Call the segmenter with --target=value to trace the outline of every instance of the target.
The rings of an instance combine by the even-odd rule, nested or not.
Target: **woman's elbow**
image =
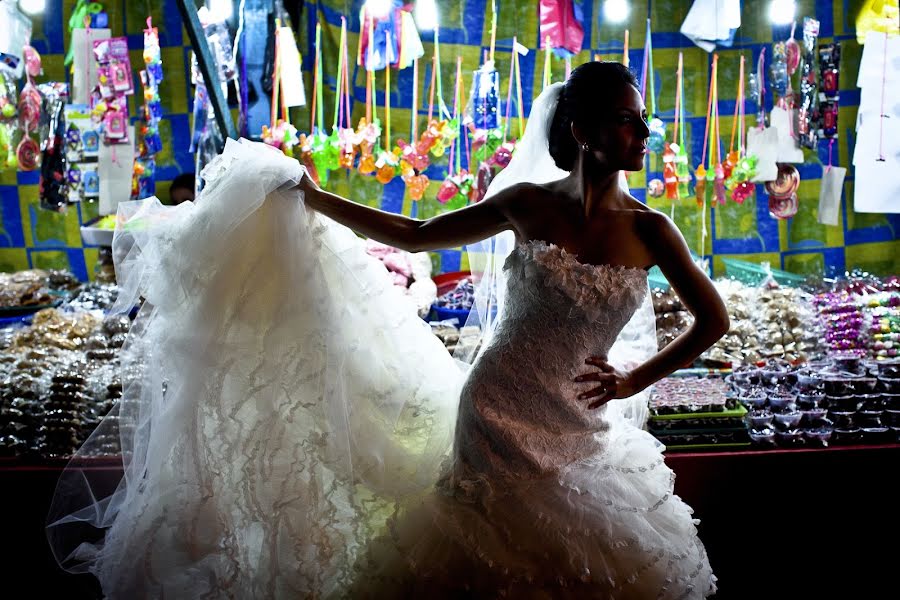
[[[710,337],[713,338],[712,343],[714,343],[723,337],[729,330],[731,325],[730,321],[730,317],[727,312],[723,307],[721,311],[715,311],[715,313],[709,316],[709,321],[706,328],[710,333]]]

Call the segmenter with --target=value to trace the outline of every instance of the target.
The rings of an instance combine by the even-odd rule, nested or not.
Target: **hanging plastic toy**
[[[794,165],[783,163],[778,166],[778,175],[775,181],[766,182],[765,186],[769,196],[769,209],[772,216],[778,219],[787,219],[796,215],[799,205],[798,198],[796,193],[799,188],[800,178],[799,173]]]
[[[773,45],[773,54],[770,69],[770,84],[775,95],[779,97],[785,97],[790,84],[787,62],[786,45],[784,42],[779,42]]]
[[[828,139],[836,139],[838,132],[839,80],[840,45],[837,41],[819,48],[819,63],[822,86],[820,98],[824,98],[820,103],[819,136]]]
[[[755,156],[747,156],[745,152],[745,102],[744,85],[745,59],[742,55],[740,62],[738,82],[738,89],[729,151],[724,166],[726,180],[725,186],[734,201],[741,204],[754,192],[755,187],[750,181],[756,174],[756,166],[757,160]],[[737,139],[737,147],[734,146]]]
[[[663,154],[663,161],[664,165],[663,172],[663,179],[665,187],[665,195],[670,200],[678,200],[678,180],[675,162],[678,145],[674,144],[666,144],[666,148]]]
[[[819,135],[817,120],[819,109],[819,100],[816,63],[816,42],[819,31],[819,23],[816,19],[805,18],[803,28],[803,44],[798,113],[797,133],[800,145],[807,148],[813,149],[817,148]]]

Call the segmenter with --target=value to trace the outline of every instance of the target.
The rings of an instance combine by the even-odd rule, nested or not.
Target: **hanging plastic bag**
[[[681,33],[687,37],[699,47],[708,52],[714,51],[717,45],[729,47],[733,44],[735,32],[741,25],[740,6],[740,0],[695,0],[690,9],[680,29]]]
[[[584,31],[581,24],[581,19],[576,13],[576,9],[573,0],[540,0],[539,8],[540,30],[540,43],[542,47],[548,38],[550,47],[563,57],[576,55],[581,51],[584,38]]]
[[[3,25],[0,29],[0,69],[12,75],[14,79],[18,79],[22,76],[24,65],[23,48],[31,42],[32,24],[29,18],[19,11],[15,2],[0,2],[0,21]]]
[[[763,182],[776,180],[778,173],[777,161],[778,151],[778,130],[771,128],[760,129],[752,127],[747,134],[747,154],[756,156],[758,160],[756,174],[750,181],[757,182]]]
[[[847,170],[846,168],[827,165],[824,170],[821,182],[818,210],[818,222],[825,225],[837,226],[839,222],[840,206],[844,181]]]
[[[794,113],[793,109],[789,110],[776,105],[772,110],[770,114],[770,118],[771,128],[778,130],[777,158],[777,162],[784,163],[803,163],[804,161],[802,149],[797,144],[793,118]]]
[[[400,17],[400,46],[397,67],[401,70],[412,65],[414,60],[421,58],[424,54],[424,49],[416,24],[412,15],[409,11],[412,5],[408,5],[398,12]]]

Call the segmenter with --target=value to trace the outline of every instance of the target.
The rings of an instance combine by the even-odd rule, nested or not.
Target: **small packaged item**
[[[84,199],[96,199],[99,195],[100,182],[97,170],[97,163],[82,163],[79,167],[81,170],[81,182]]]
[[[127,140],[127,114],[120,108],[116,107],[106,113],[104,117],[103,128],[105,138],[109,141]]]
[[[838,42],[825,45],[819,48],[819,64],[822,83],[821,90],[825,98],[837,98],[839,95],[839,78],[840,46]]]
[[[116,92],[129,95],[134,92],[127,41],[126,37],[118,37],[101,40],[94,40],[93,49],[96,60],[101,67],[106,67],[107,85]]]

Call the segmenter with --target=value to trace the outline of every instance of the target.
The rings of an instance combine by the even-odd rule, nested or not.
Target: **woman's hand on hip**
[[[599,384],[579,395],[578,400],[591,400],[587,408],[592,409],[598,408],[610,400],[621,398],[628,398],[638,392],[631,380],[630,372],[622,371],[610,365],[606,358],[593,356],[586,359],[585,364],[597,367],[599,371],[583,374],[575,378],[575,383],[595,383]]]

